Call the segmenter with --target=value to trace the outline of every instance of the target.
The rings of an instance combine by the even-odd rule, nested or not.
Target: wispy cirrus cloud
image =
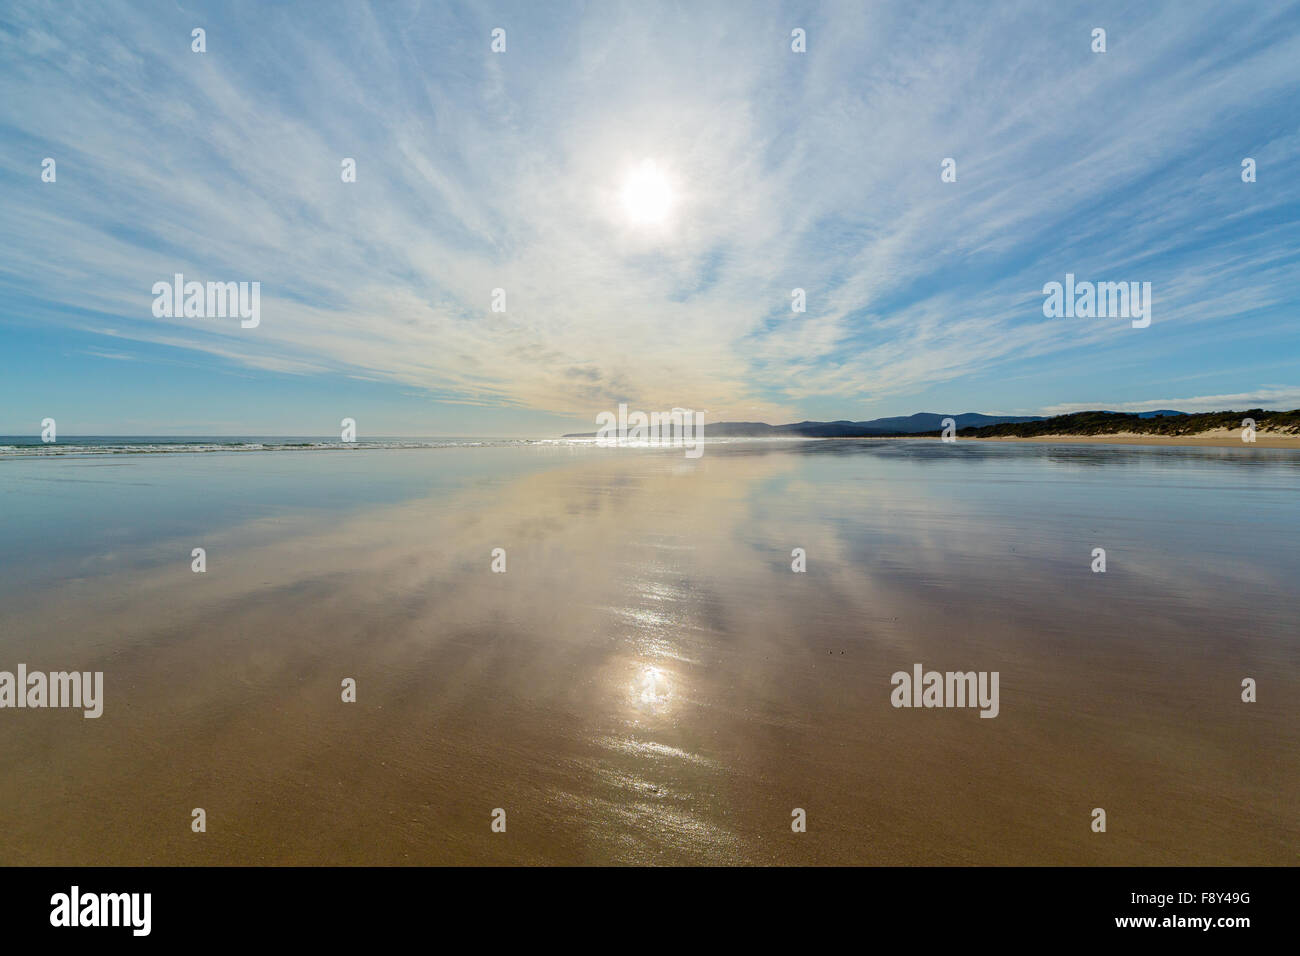
[[[858,406],[979,375],[1019,375],[1049,361],[1106,366],[1112,353],[1182,373],[1212,367],[1215,337],[1280,334],[1296,297],[1297,132],[1272,118],[1293,93],[1300,43],[1295,11],[1263,4],[1229,11],[1214,4],[1103,8],[820,5],[650,8],[637,5],[476,8],[439,4],[216,6],[188,11],[169,5],[13,3],[3,14],[2,284],[34,305],[4,322],[61,327],[179,348],[252,369],[392,382],[442,401],[581,415],[623,401],[708,408],[712,417],[793,418],[822,402]],[[1070,271],[1085,277],[1152,281],[1156,298],[1153,328],[1136,333],[1123,322],[1044,320],[1040,287]],[[152,317],[150,286],[178,271],[193,279],[262,281],[262,324],[254,333],[218,323]],[[649,155],[667,170],[678,192],[675,214],[663,231],[641,231],[623,217],[617,196],[625,170]],[[1236,167],[1245,153],[1258,159],[1268,181],[1244,187]],[[1105,19],[1111,51],[1090,53],[1089,28]],[[58,186],[38,182],[39,160],[59,160]],[[792,26],[808,30],[808,54],[789,51]],[[508,52],[489,53],[489,31],[507,28]],[[207,29],[208,53],[189,52],[192,27]],[[940,183],[939,161],[957,158],[958,182]],[[358,182],[340,182],[341,158],[357,159]],[[791,313],[790,291],[806,289],[808,312]],[[507,313],[488,310],[494,288],[507,290]]]

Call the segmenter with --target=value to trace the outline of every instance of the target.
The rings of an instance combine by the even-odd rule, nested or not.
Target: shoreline
[[[1111,435],[1047,435],[1030,437],[1004,436],[991,437],[957,436],[958,441],[1054,444],[1103,444],[1164,447],[1269,448],[1300,450],[1300,435],[1281,435],[1258,433],[1254,443],[1242,443],[1239,431],[1226,432],[1208,432],[1186,436],[1149,435],[1130,433],[1118,433]],[[862,436],[850,438],[839,438],[830,440],[867,441],[900,439],[937,441],[936,436]]]
[[[982,442],[1000,441],[1018,443],[1104,444],[1167,447],[1171,446],[1229,448],[1271,448],[1300,450],[1300,436],[1271,436],[1257,435],[1255,443],[1242,443],[1239,434],[1230,438],[1211,434],[1184,436],[1150,436],[1129,434],[1110,436],[1089,436],[1071,435],[1024,438],[1017,437],[979,438],[973,439]]]

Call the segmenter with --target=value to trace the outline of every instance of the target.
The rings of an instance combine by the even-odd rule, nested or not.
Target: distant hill
[[[705,423],[705,435],[717,437],[870,437],[912,434],[941,429],[943,418],[952,417],[958,428],[975,427],[1006,423],[1022,423],[1041,420],[1034,416],[992,416],[976,413],[949,415],[934,413],[917,413],[910,416],[886,418],[856,422],[845,420],[826,422],[806,421],[776,426],[759,422],[731,422]],[[595,438],[596,432],[565,434],[565,438]]]
[[[1040,420],[1041,416],[991,416],[978,413],[965,413],[954,415],[931,413],[918,413],[905,417],[882,418],[863,422],[851,423],[857,428],[867,430],[875,434],[904,434],[941,429],[944,418],[953,417],[957,428],[978,427],[1006,423],[1022,423]]]
[[[1050,436],[1091,436],[1127,433],[1169,436],[1190,436],[1217,430],[1240,431],[1243,418],[1254,418],[1258,431],[1300,435],[1300,409],[1291,411],[1270,411],[1252,409],[1244,411],[1228,411],[1201,413],[1180,413],[1162,412],[1126,413],[1102,411],[1087,411],[1023,422],[1007,422],[957,429],[958,436],[981,438],[1028,438]],[[939,435],[939,428],[916,431],[915,435]]]

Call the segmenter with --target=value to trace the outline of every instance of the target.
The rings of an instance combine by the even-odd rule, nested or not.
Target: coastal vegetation
[[[1056,435],[1091,436],[1134,434],[1170,437],[1182,437],[1223,430],[1241,430],[1245,419],[1253,419],[1257,431],[1295,435],[1300,435],[1300,409],[1288,411],[1267,411],[1260,408],[1243,411],[1227,411],[1143,417],[1136,413],[1100,411],[1086,411],[1022,422],[1007,422],[959,428],[955,434],[963,437],[986,438],[1031,438]],[[917,434],[938,435],[938,431]]]

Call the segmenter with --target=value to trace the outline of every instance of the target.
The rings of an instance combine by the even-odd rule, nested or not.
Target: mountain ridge
[[[705,425],[706,434],[718,437],[872,437],[887,435],[901,435],[941,429],[944,418],[953,418],[957,428],[979,427],[1008,423],[1022,423],[1040,420],[1043,416],[1001,416],[970,412],[953,415],[920,412],[909,416],[896,416],[856,422],[844,419],[824,422],[807,420],[783,425],[773,425],[762,422],[727,422],[709,423]],[[594,438],[597,432],[563,434],[562,438]]]

